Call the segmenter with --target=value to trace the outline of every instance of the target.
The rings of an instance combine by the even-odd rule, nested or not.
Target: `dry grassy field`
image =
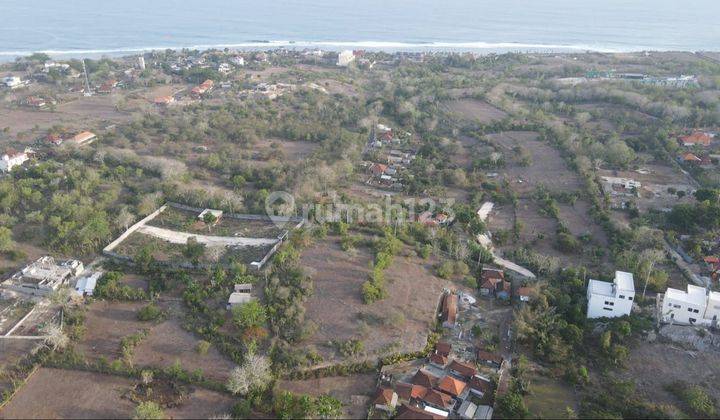
[[[368,305],[362,302],[361,288],[369,273],[369,264],[372,258],[370,251],[362,248],[347,252],[341,249],[337,239],[329,238],[306,249],[302,254],[301,263],[311,275],[314,281],[314,294],[306,303],[306,317],[318,325],[316,333],[303,344],[315,346],[327,362],[341,357],[329,343],[334,340],[341,341],[352,339],[362,339],[366,357],[394,352],[419,350],[424,346],[443,287],[453,285],[433,275],[431,261],[424,261],[415,256],[396,255],[394,262],[385,272],[388,298]]]
[[[96,373],[48,368],[40,368],[28,381],[16,395],[0,412],[0,418],[132,418],[136,404],[124,396],[136,382],[132,379]],[[191,388],[189,398],[178,406],[165,410],[166,414],[171,418],[205,418],[229,413],[234,401],[230,396],[207,390]]]
[[[464,121],[471,121],[485,124],[504,119],[507,115],[505,112],[491,105],[486,102],[474,99],[459,99],[444,103],[445,109],[451,114],[458,117]]]

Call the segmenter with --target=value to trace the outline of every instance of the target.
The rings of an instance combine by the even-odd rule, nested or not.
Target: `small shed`
[[[253,300],[253,298],[250,293],[234,292],[229,297],[227,305],[227,309],[229,310],[236,306],[244,304],[249,302]]]
[[[234,292],[239,293],[250,293],[252,290],[252,284],[250,283],[244,283],[242,284],[235,284],[234,287]]]

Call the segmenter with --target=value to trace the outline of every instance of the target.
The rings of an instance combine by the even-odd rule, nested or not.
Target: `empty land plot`
[[[484,101],[473,99],[459,99],[443,103],[445,108],[450,114],[458,116],[462,121],[473,121],[485,124],[504,119],[508,115],[504,111]]]
[[[187,371],[201,370],[206,378],[222,382],[226,381],[230,372],[234,368],[235,364],[224,356],[212,345],[206,354],[199,354],[196,349],[200,339],[182,328],[178,319],[171,315],[167,320],[153,326],[147,337],[143,339],[135,349],[133,363],[137,366],[167,367],[172,365],[177,361]]]
[[[275,158],[275,160],[280,160],[284,162],[296,162],[304,160],[308,157],[318,148],[319,144],[307,141],[297,140],[290,140],[275,138],[269,138],[257,142],[252,145],[253,150],[261,157],[273,157],[273,151],[276,150],[280,151],[280,155]]]
[[[315,346],[326,361],[336,361],[341,357],[331,345],[333,341],[341,342],[352,339],[361,339],[364,344],[364,356],[370,359],[388,353],[413,351],[422,349],[433,322],[435,312],[442,289],[450,284],[434,276],[431,272],[431,264],[414,256],[396,256],[392,265],[385,271],[387,298],[371,304],[363,303],[361,289],[369,273],[369,264],[372,259],[370,250],[363,248],[350,252],[342,251],[336,238],[329,238],[304,250],[300,261],[314,279],[314,294],[306,303],[306,317],[318,325],[317,332],[305,344]]]
[[[538,139],[538,133],[526,131],[509,131],[486,135],[487,139],[497,145],[505,156],[506,167],[498,171],[521,196],[531,193],[541,184],[545,185],[551,192],[571,192],[580,190],[582,185],[578,176],[568,168],[557,150]],[[519,148],[529,155],[529,161],[527,166],[523,166],[512,160],[517,156]]]
[[[128,399],[122,398],[123,394],[133,386],[133,379],[88,372],[46,368],[39,368],[29,379],[10,402],[0,412],[0,417],[7,418],[128,418],[132,416],[136,405]]]
[[[278,382],[277,389],[291,392],[297,394],[304,394],[316,396],[327,394],[336,398],[342,402],[343,406],[343,418],[365,418],[371,397],[375,390],[376,384],[376,374],[372,373],[368,374],[357,374],[349,376],[339,377],[330,377],[291,381],[285,380]]]
[[[584,200],[577,200],[574,205],[565,204],[559,203],[559,215],[562,222],[573,235],[577,236],[589,233],[597,244],[603,246],[607,246],[607,235],[597,223],[591,218],[589,213],[590,209],[590,205]]]
[[[695,352],[690,352],[670,344],[641,342],[631,350],[626,370],[618,374],[624,379],[631,379],[635,381],[638,392],[652,402],[678,404],[677,399],[664,388],[677,380],[702,386],[716,402],[720,397],[720,388],[716,386],[720,378],[720,353],[715,351]]]
[[[102,357],[111,360],[122,357],[120,343],[123,337],[136,333],[151,326],[151,324],[137,320],[137,311],[148,303],[142,302],[119,302],[97,301],[88,306],[85,323],[86,331],[82,340],[77,346],[87,359],[95,361]]]
[[[44,368],[40,368],[0,412],[1,418],[129,418],[133,416],[136,404],[123,396],[137,383],[133,379],[91,372]],[[166,409],[165,413],[171,418],[205,418],[229,413],[234,402],[230,396],[200,388],[189,388],[189,398],[178,406]]]

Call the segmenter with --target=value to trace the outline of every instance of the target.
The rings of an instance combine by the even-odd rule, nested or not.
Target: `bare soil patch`
[[[557,150],[545,143],[538,140],[538,134],[534,132],[520,131],[510,131],[491,134],[486,136],[490,141],[499,146],[507,163],[506,167],[498,171],[521,196],[531,193],[541,184],[546,186],[550,191],[559,192],[571,192],[580,190],[582,184],[578,176],[568,168]],[[513,160],[518,156],[518,149],[522,150],[528,154],[530,159],[527,166],[522,166]]]
[[[314,279],[314,294],[306,303],[306,317],[318,325],[317,332],[304,344],[315,346],[326,362],[343,358],[330,343],[334,340],[341,342],[352,339],[361,339],[364,344],[364,353],[361,358],[390,353],[419,350],[425,345],[428,332],[431,326],[440,295],[444,286],[452,286],[448,282],[433,276],[431,262],[421,260],[414,255],[396,256],[394,262],[385,272],[388,297],[370,305],[362,302],[361,288],[369,273],[369,264],[372,259],[371,251],[363,248],[347,252],[340,249],[338,238],[329,238],[310,247],[303,252],[301,262]]]
[[[137,320],[137,312],[148,302],[119,302],[97,301],[88,306],[85,323],[86,332],[81,342],[76,346],[85,355],[88,360],[94,361],[103,356],[110,361],[121,357],[120,342],[123,337],[136,333],[151,326],[151,324]]]
[[[504,119],[508,115],[504,111],[484,101],[473,99],[460,99],[451,101],[445,103],[444,106],[449,113],[459,116],[461,120],[468,121],[473,121],[485,124]]]
[[[366,374],[359,374],[343,377],[330,377],[291,381],[283,380],[278,383],[277,389],[291,392],[297,394],[305,394],[314,396],[318,396],[326,394],[336,398],[343,403],[343,418],[365,418],[370,400],[374,392],[376,383],[376,375],[372,373]]]
[[[180,320],[170,315],[168,319],[159,324],[154,326],[146,338],[135,348],[133,361],[135,365],[143,366],[164,367],[172,366],[177,361],[187,371],[201,370],[205,377],[222,382],[226,381],[230,372],[235,366],[233,362],[226,358],[212,345],[206,354],[200,354],[195,350],[200,339],[182,328]]]
[[[679,381],[701,385],[716,401],[720,399],[720,389],[716,385],[720,379],[720,353],[711,351],[705,352],[686,351],[673,344],[643,342],[632,348],[626,370],[619,375],[626,379],[634,379],[639,393],[654,402],[661,403],[677,404],[676,398],[663,388],[668,384]]]
[[[136,406],[130,399],[122,397],[138,382],[133,379],[90,372],[45,368],[40,368],[8,404],[0,412],[0,418],[131,418]],[[230,396],[207,390],[191,387],[189,397],[179,406],[164,410],[170,418],[207,418],[211,416],[229,413],[234,401]]]

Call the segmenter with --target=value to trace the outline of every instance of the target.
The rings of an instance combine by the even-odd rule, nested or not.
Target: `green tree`
[[[140,403],[136,408],[133,418],[138,420],[145,419],[163,419],[167,418],[167,416],[160,406],[156,402],[150,401],[146,401]]]
[[[12,250],[15,246],[12,236],[12,231],[8,228],[4,226],[0,226],[0,252],[7,252]]]
[[[244,329],[262,327],[265,323],[267,319],[267,312],[265,307],[256,300],[253,300],[244,304],[232,307],[232,312],[233,320],[239,328]]]
[[[185,246],[182,252],[185,257],[195,266],[199,265],[200,259],[204,255],[205,251],[205,245],[198,242],[196,237],[193,236],[188,238]]]

